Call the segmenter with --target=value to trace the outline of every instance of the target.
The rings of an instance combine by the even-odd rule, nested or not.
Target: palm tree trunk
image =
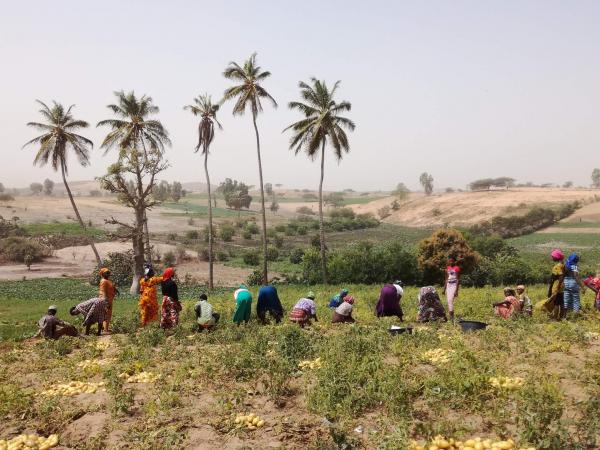
[[[145,256],[148,263],[152,263],[152,252],[150,244],[150,240],[149,236],[148,225],[147,213],[145,209],[144,211],[144,215],[143,219],[144,223],[144,227],[145,249]]]
[[[322,143],[321,162],[321,171],[319,189],[319,220],[320,242],[321,263],[322,275],[323,284],[327,284],[327,268],[326,255],[325,238],[324,229],[323,206],[323,188],[324,172],[325,150],[325,138]]]
[[[63,182],[69,197],[72,207],[75,213],[81,227],[82,227],[85,231],[86,227],[81,217],[77,208],[71,191],[66,179],[66,175],[65,170],[64,163],[61,164],[61,169]],[[102,263],[100,256],[93,241],[90,244],[90,245],[94,253],[98,265],[99,267]]]
[[[214,287],[213,280],[213,230],[212,207],[211,190],[209,174],[208,169],[208,149],[206,145],[204,147],[204,165],[208,196],[208,210],[209,214],[208,227],[208,242],[209,264],[209,288],[211,291]]]
[[[262,168],[259,133],[256,122],[256,114],[253,114],[253,123],[256,135],[257,150],[259,174],[259,178],[261,198],[262,227],[263,260],[263,283],[266,284],[268,283],[267,248],[267,231],[266,216],[265,201]]]

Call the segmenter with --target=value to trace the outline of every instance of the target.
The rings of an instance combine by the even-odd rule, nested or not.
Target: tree
[[[350,147],[346,133],[346,130],[352,131],[356,128],[354,122],[340,114],[351,110],[351,104],[346,101],[337,102],[334,97],[341,81],[336,82],[331,90],[327,87],[326,83],[311,77],[310,84],[299,81],[300,95],[304,102],[289,102],[289,109],[297,110],[304,116],[301,120],[290,125],[284,130],[292,130],[294,134],[290,141],[290,149],[294,150],[296,155],[303,149],[309,158],[315,159],[320,151],[321,163],[321,169],[319,189],[319,213],[320,245],[322,282],[327,284],[327,268],[323,213],[323,189],[325,154],[325,148],[328,143],[332,146],[336,159],[340,161],[344,152],[349,152]]]
[[[163,180],[154,186],[152,190],[152,195],[154,199],[160,202],[167,201],[171,194],[171,187],[168,182]]]
[[[43,190],[43,185],[40,183],[35,182],[30,184],[30,189],[32,193],[32,194],[36,195],[40,194]]]
[[[325,205],[330,205],[337,208],[343,206],[345,201],[343,194],[338,192],[334,192],[327,195],[323,198],[323,201]]]
[[[426,195],[428,196],[432,194],[433,190],[433,182],[434,180],[432,176],[426,172],[422,173],[419,180],[424,189]]]
[[[403,182],[399,182],[401,183],[398,183],[396,188],[393,192],[393,196],[394,194],[399,200],[403,200],[407,198],[410,191],[405,185]]]
[[[563,184],[563,188],[572,188],[573,186],[573,182],[571,181],[567,181]]]
[[[208,225],[208,248],[209,270],[209,289],[213,289],[214,285],[213,278],[213,224],[211,194],[211,186],[208,168],[208,156],[211,144],[214,138],[214,134],[215,122],[221,130],[222,128],[221,124],[217,121],[216,115],[220,106],[219,104],[213,104],[210,96],[207,94],[196,97],[193,105],[189,105],[183,108],[189,110],[196,116],[200,116],[200,121],[198,124],[198,143],[194,151],[198,152],[201,148],[201,153],[204,157],[204,168],[206,181],[207,185],[209,218]],[[216,206],[216,197],[215,199],[215,208]]]
[[[270,210],[274,213],[276,213],[279,209],[279,205],[276,199],[273,199],[272,203],[271,201]]]
[[[419,242],[417,259],[419,267],[423,272],[424,280],[427,283],[441,283],[444,279],[444,269],[449,258],[452,257],[456,259],[463,273],[468,273],[475,267],[479,260],[479,254],[473,250],[460,231],[452,229],[441,229],[436,231],[429,237]]]
[[[249,187],[242,182],[228,178],[220,184],[217,190],[222,193],[227,207],[232,208],[238,211],[238,217],[241,208],[249,208],[253,197],[249,195]]]
[[[1,183],[0,184],[0,193],[4,193],[5,189],[4,185]]]
[[[174,181],[171,187],[170,197],[176,204],[180,200],[183,195],[182,183]]]
[[[272,183],[266,183],[264,187],[265,191],[266,194],[272,196],[274,192]]]
[[[267,71],[261,71],[261,67],[256,65],[256,52],[250,56],[250,58],[245,62],[243,67],[232,61],[225,70],[223,74],[225,78],[240,83],[227,89],[224,94],[224,100],[236,99],[235,105],[233,109],[233,115],[243,115],[247,107],[251,110],[256,139],[261,200],[262,226],[263,266],[263,282],[268,284],[267,247],[267,231],[265,201],[262,168],[259,133],[256,121],[258,114],[263,111],[261,99],[267,99],[276,108],[277,104],[274,98],[261,86],[260,82],[263,81],[272,74]]]
[[[78,210],[66,178],[68,173],[67,158],[67,152],[70,148],[82,166],[87,166],[89,162],[89,150],[94,146],[92,141],[76,133],[79,129],[86,128],[90,125],[82,120],[77,120],[71,115],[72,105],[67,110],[54,100],[52,109],[39,100],[36,101],[43,107],[39,111],[44,119],[44,123],[30,122],[27,125],[43,132],[44,133],[27,142],[23,147],[33,144],[39,144],[39,148],[32,164],[43,166],[50,161],[55,172],[60,168],[64,185],[80,226],[85,230],[85,225]],[[90,244],[99,265],[101,261],[99,254],[93,242]],[[42,192],[42,185],[34,182],[37,193]]]
[[[44,194],[48,196],[52,195],[53,190],[54,186],[54,182],[53,181],[49,179],[45,179],[43,184],[44,188]]]
[[[592,177],[592,187],[595,188],[600,188],[600,169],[598,168],[594,168],[592,172],[591,179]]]
[[[147,117],[160,111],[154,104],[151,97],[144,95],[138,98],[133,91],[128,93],[122,91],[114,93],[118,102],[107,106],[117,118],[100,121],[97,126],[107,126],[111,129],[102,143],[102,148],[109,150],[116,147],[119,151],[117,162],[110,166],[106,175],[100,178],[102,188],[116,194],[121,202],[134,210],[134,220],[132,224],[123,223],[112,217],[107,223],[119,225],[125,230],[121,237],[132,239],[134,258],[133,279],[130,292],[135,295],[139,290],[139,281],[143,274],[144,259],[151,262],[151,254],[146,211],[159,203],[151,194],[155,185],[156,176],[167,168],[168,164],[163,158],[165,146],[170,144],[168,133],[160,121]]]

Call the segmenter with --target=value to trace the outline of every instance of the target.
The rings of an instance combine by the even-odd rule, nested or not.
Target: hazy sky
[[[85,134],[95,142],[91,168],[71,167],[70,180],[90,179],[103,173],[116,154],[104,155],[98,147],[107,130],[94,128],[98,121],[112,116],[105,105],[113,102],[113,91],[122,89],[152,96],[174,143],[167,156],[172,166],[165,175],[166,180],[204,181],[201,157],[192,151],[196,141],[196,119],[181,108],[204,91],[219,99],[228,84],[221,73],[230,60],[241,62],[256,50],[259,64],[273,74],[263,85],[281,105],[276,111],[268,107],[258,120],[262,138],[265,181],[295,187],[318,187],[318,164],[288,150],[289,135],[281,131],[299,116],[287,109],[287,103],[298,98],[297,82],[313,76],[332,82],[342,80],[339,97],[353,103],[349,115],[358,126],[350,137],[351,151],[338,165],[332,157],[326,163],[326,189],[390,189],[401,181],[416,189],[420,172],[430,171],[437,187],[462,187],[475,178],[510,175],[521,181],[589,183],[591,170],[600,161],[600,71],[600,2],[596,1],[289,1],[54,1],[0,0],[0,129],[1,183],[16,188],[48,177],[60,180],[49,168],[32,168],[33,148],[21,150],[22,144],[36,135],[24,123],[39,119],[35,99],[76,104],[75,115],[93,125]],[[258,179],[254,136],[250,116],[232,117],[229,103],[219,113],[224,130],[216,135],[209,164],[214,183],[230,176],[254,185]]]

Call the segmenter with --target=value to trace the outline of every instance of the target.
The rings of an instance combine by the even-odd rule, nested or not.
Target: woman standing
[[[585,286],[580,276],[578,267],[579,257],[576,252],[572,252],[567,259],[565,267],[564,288],[564,292],[563,296],[564,300],[563,307],[564,305],[564,315],[571,311],[575,313],[579,313],[581,308],[580,299],[580,290],[582,294],[585,290]]]
[[[162,277],[157,277],[151,264],[146,264],[144,267],[144,276],[140,281],[140,294],[141,294],[139,302],[140,312],[141,326],[144,327],[151,322],[158,321],[158,310],[157,289],[157,285],[161,283],[163,279]]]
[[[173,279],[175,272],[173,268],[167,268],[163,274],[161,285],[161,289],[163,297],[161,312],[161,328],[168,329],[178,325],[179,321],[179,313],[182,309],[181,305],[179,301],[177,285]]]
[[[455,258],[451,256],[448,260],[448,264],[446,268],[445,275],[444,291],[446,295],[450,320],[454,321],[454,300],[458,297],[460,281],[460,269]]]
[[[563,263],[564,255],[562,251],[558,249],[554,249],[551,253],[551,257],[555,264],[552,269],[551,278],[548,290],[548,300],[545,305],[545,307],[552,317],[559,319],[563,317],[564,297],[565,264]]]
[[[99,298],[102,298],[106,300],[107,304],[105,319],[103,325],[104,332],[109,333],[110,331],[110,323],[112,318],[113,302],[115,296],[118,292],[113,282],[109,279],[111,274],[110,270],[107,268],[101,268],[100,273],[101,279],[99,287]]]
[[[245,284],[241,284],[239,288],[234,293],[234,298],[236,302],[236,309],[234,314],[233,321],[235,323],[239,326],[243,320],[246,324],[250,321],[251,313],[252,295]]]

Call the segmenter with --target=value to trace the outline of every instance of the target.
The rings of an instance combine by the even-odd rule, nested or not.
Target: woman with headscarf
[[[243,320],[246,324],[250,321],[251,313],[252,295],[245,284],[241,284],[239,288],[234,292],[234,298],[236,302],[236,309],[234,314],[233,321],[235,323],[239,326]]]
[[[107,268],[100,269],[100,274],[101,280],[99,286],[99,297],[106,299],[107,305],[105,320],[103,324],[104,331],[107,333],[110,332],[110,323],[112,318],[113,302],[115,296],[118,292],[114,284],[110,279],[111,271]]]
[[[394,284],[386,284],[381,290],[379,299],[376,306],[376,313],[377,317],[396,316],[402,321],[403,319],[403,312],[400,304],[401,296],[398,290]]]
[[[515,290],[511,288],[504,288],[504,300],[493,304],[495,314],[505,319],[509,319],[515,313],[519,313],[521,310],[521,304],[519,300],[516,296]]]
[[[353,306],[354,302],[354,298],[350,295],[346,295],[343,300],[341,304],[334,310],[332,318],[332,323],[353,323],[356,321],[352,316]]]
[[[164,329],[168,329],[178,325],[179,321],[179,313],[182,309],[179,299],[177,285],[173,279],[175,275],[175,272],[173,268],[167,268],[163,274],[161,285],[162,296],[163,296],[161,311],[161,319],[160,326]]]
[[[579,313],[581,308],[580,301],[580,290],[582,294],[585,290],[585,285],[581,279],[578,266],[579,256],[577,253],[573,252],[568,256],[565,266],[564,289],[563,300],[564,314],[570,312]]]
[[[269,284],[264,286],[259,289],[257,301],[257,315],[261,323],[265,324],[268,322],[266,317],[267,311],[276,323],[280,323],[284,315],[284,311],[280,300],[278,296],[277,289]]]
[[[597,311],[600,310],[600,276],[596,275],[597,276],[590,275],[583,280],[583,283],[589,288],[596,294],[594,303],[594,307]]]
[[[310,325],[310,320],[313,319],[318,322],[316,311],[315,295],[311,290],[305,298],[301,298],[295,305],[289,315],[290,321],[299,324],[302,329],[306,325]]]
[[[444,290],[447,300],[449,316],[452,322],[454,319],[454,300],[458,297],[460,284],[460,274],[461,270],[457,263],[456,257],[448,257],[448,264],[445,271],[445,277]]]
[[[564,255],[562,251],[558,249],[554,249],[551,253],[551,257],[555,264],[552,269],[548,292],[548,300],[545,301],[544,307],[554,318],[559,319],[563,317],[564,297],[564,282],[565,272]]]
[[[106,300],[103,298],[92,298],[75,306],[70,309],[70,313],[73,317],[81,313],[84,317],[83,324],[85,328],[85,334],[89,336],[90,329],[93,324],[98,324],[97,336],[101,336],[102,326],[105,319],[107,304]]]
[[[440,320],[446,322],[447,318],[446,313],[436,289],[432,286],[425,286],[420,289],[418,296],[418,307],[417,320],[420,322],[426,322]]]
[[[208,298],[206,294],[202,293],[199,297],[199,301],[195,305],[194,309],[196,317],[197,328],[200,332],[205,329],[211,331],[218,322],[220,318],[219,314],[214,312],[213,306],[208,302]]]
[[[155,276],[154,270],[151,264],[146,264],[144,267],[144,276],[140,281],[140,298],[139,302],[141,326],[144,327],[151,322],[158,321],[158,310],[157,289],[157,285],[162,282],[163,278],[159,276]]]
[[[333,297],[331,299],[329,304],[329,308],[336,308],[341,305],[344,300],[344,299],[349,293],[348,289],[344,288],[337,294]]]
[[[523,285],[518,285],[516,289],[517,298],[518,298],[523,315],[531,316],[533,311],[533,306],[532,302],[530,298],[526,293],[526,287]]]

